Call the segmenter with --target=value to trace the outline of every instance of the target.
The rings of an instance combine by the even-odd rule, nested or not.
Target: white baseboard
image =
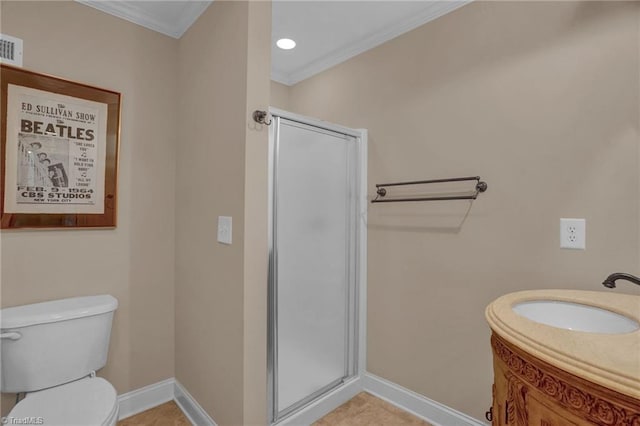
[[[333,390],[304,408],[299,412],[288,417],[275,424],[278,426],[289,426],[310,425],[339,406],[345,403],[363,390],[362,385],[362,380],[359,376],[346,382],[338,388]]]
[[[174,394],[175,378],[170,378],[118,396],[119,412],[119,420],[126,418],[159,405],[165,403],[174,399]]]
[[[382,399],[400,408],[425,420],[435,426],[484,426],[486,423],[480,421],[421,395],[394,383],[369,373],[366,373],[363,378],[363,387],[365,391]]]
[[[199,426],[217,426],[215,422],[198,403],[175,378],[170,378],[118,396],[119,412],[118,421],[155,407],[164,403],[174,400],[192,424]]]
[[[369,373],[365,373],[362,377],[354,378],[306,407],[301,411],[278,422],[276,426],[310,425],[359,393],[365,391],[425,420],[434,426],[485,426],[486,423],[473,418],[394,383]],[[198,426],[217,426],[215,422],[182,385],[174,377],[118,396],[119,408],[119,420],[123,419],[172,400],[174,400],[191,422]]]
[[[191,422],[193,424],[199,426],[217,426],[217,424],[179,382],[175,381],[174,398],[177,404]]]

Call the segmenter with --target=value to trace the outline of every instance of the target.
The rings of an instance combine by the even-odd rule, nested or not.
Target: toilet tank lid
[[[26,327],[39,324],[49,323],[102,314],[116,310],[118,306],[117,299],[109,295],[96,295],[70,298],[50,301],[27,305],[5,308],[0,310],[0,328],[4,330],[13,328]]]

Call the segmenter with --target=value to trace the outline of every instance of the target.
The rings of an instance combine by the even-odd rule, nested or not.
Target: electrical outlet
[[[220,216],[218,218],[218,223],[217,238],[218,242],[225,244],[232,244],[232,217]]]
[[[586,219],[578,219],[560,218],[560,248],[586,250]]]

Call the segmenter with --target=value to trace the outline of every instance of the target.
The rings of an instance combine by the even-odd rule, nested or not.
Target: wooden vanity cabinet
[[[572,375],[560,369],[538,359],[509,343],[494,333],[491,338],[494,360],[494,377],[492,415],[492,426],[572,426],[594,426],[640,426],[640,400],[627,396]]]

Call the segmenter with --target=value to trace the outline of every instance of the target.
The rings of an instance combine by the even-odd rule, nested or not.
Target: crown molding
[[[287,73],[281,70],[273,68],[271,72],[271,80],[288,86],[293,86],[291,85],[295,84]]]
[[[210,5],[211,1],[185,1],[183,12],[179,18],[174,22],[168,23],[149,16],[148,13],[137,7],[133,1],[124,1],[120,0],[114,1],[92,0],[75,0],[77,2],[141,26],[177,39],[179,39],[204,11]]]
[[[384,43],[403,34],[453,11],[469,3],[474,0],[462,0],[460,1],[445,1],[434,3],[422,12],[392,25],[383,30],[334,51],[300,68],[289,73],[285,73],[280,70],[272,70],[271,79],[290,87],[302,81]]]

